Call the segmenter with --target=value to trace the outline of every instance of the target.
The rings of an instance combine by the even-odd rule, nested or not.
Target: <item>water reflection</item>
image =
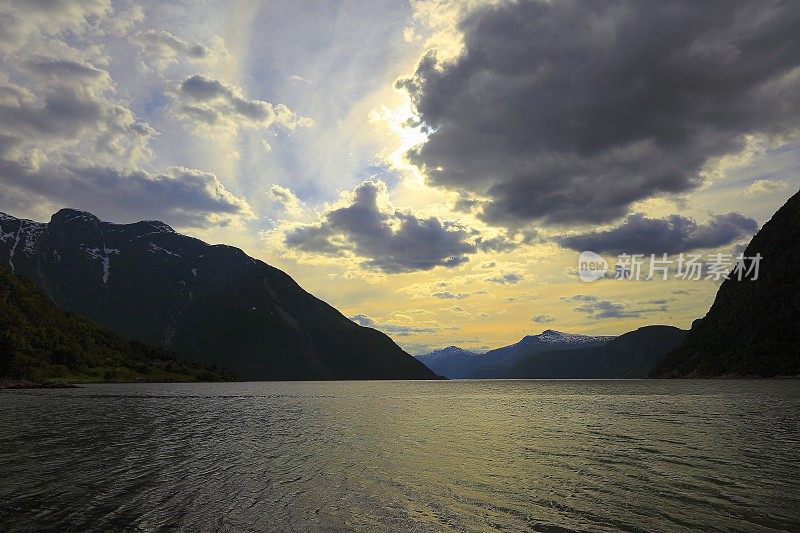
[[[76,389],[0,393],[0,524],[7,530],[85,530],[138,529],[329,531],[334,530],[546,530],[550,529],[669,530],[697,527],[707,530],[796,530],[800,525],[800,468],[796,456],[800,439],[800,383],[789,381],[466,381],[458,382],[375,382],[99,385]]]

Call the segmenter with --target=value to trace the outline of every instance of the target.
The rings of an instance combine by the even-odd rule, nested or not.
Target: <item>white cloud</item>
[[[67,0],[35,1],[25,0],[5,0],[0,5],[0,51],[7,53],[16,52],[26,47],[31,40],[42,37],[57,36],[68,31],[77,34],[82,34],[90,25],[93,19],[105,19],[112,11],[111,0],[85,0],[81,1]]]
[[[770,180],[760,179],[753,182],[745,191],[745,196],[751,196],[767,194],[777,192],[785,191],[789,186],[787,182],[778,180]]]
[[[267,194],[269,198],[283,207],[287,215],[294,217],[300,216],[303,212],[305,207],[303,203],[291,189],[275,184],[270,187],[270,188]]]
[[[135,42],[139,45],[141,54],[143,58],[141,65],[146,69],[151,67],[159,71],[163,71],[168,67],[184,61],[195,63],[208,62],[228,55],[223,40],[215,36],[211,46],[196,42],[188,42],[166,31],[159,31],[151,29],[138,33],[135,38]]]

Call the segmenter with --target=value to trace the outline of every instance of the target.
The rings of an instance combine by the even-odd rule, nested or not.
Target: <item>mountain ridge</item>
[[[596,336],[561,332],[556,330],[548,329],[539,334],[526,336],[516,343],[486,352],[480,366],[474,369],[468,377],[476,379],[489,379],[501,377],[505,371],[522,358],[537,353],[555,350],[593,346],[603,344],[614,338],[614,336]]]
[[[107,223],[85,210],[61,209],[45,224],[0,213],[0,260],[8,263],[13,271],[37,285],[62,308],[82,314],[126,337],[167,348],[188,359],[227,366],[243,379],[437,379],[436,375],[379,331],[356,324],[335,309],[302,289],[288,274],[248,255],[238,248],[222,244],[213,245],[179,233],[161,221],[142,221],[126,224]]]
[[[448,346],[448,347],[436,350],[429,353],[415,356],[416,358],[437,374],[448,378],[462,374],[462,369],[470,366],[472,359],[481,355],[478,353],[455,346]]]
[[[743,254],[747,258],[761,254],[758,280],[732,276],[721,284],[711,307],[705,316],[694,321],[683,343],[676,349],[668,353],[652,372],[652,377],[759,377],[800,376],[800,260],[800,191],[797,191],[762,227],[747,246]]]
[[[616,337],[601,345],[568,350],[556,350],[537,353],[521,359],[504,372],[502,378],[519,379],[635,379],[647,377],[666,352],[678,346],[687,332],[674,326],[658,325],[650,325],[641,327]]]
[[[614,336],[595,336],[561,332],[556,330],[548,329],[538,334],[525,336],[515,343],[488,351],[482,354],[468,353],[464,354],[458,353],[453,354],[432,352],[416,358],[428,364],[438,374],[451,379],[489,379],[501,377],[502,373],[515,363],[521,358],[531,354],[546,351],[598,345],[614,338]]]

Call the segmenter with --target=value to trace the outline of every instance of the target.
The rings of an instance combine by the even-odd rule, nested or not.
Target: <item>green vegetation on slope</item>
[[[134,341],[127,341],[105,328],[80,315],[62,310],[35,286],[13,274],[5,266],[0,266],[0,378],[33,381],[111,382],[148,381],[227,381],[234,378],[230,372],[211,366],[175,360],[170,352]]]

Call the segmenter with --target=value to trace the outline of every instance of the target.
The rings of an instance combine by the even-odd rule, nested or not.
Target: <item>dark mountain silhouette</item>
[[[230,373],[215,367],[176,361],[169,352],[134,341],[127,341],[109,330],[77,314],[64,311],[32,284],[11,273],[5,266],[0,266],[0,379],[7,379],[43,382],[52,379],[68,379],[82,381],[206,381],[229,380],[233,378]]]
[[[381,332],[355,324],[332,307],[303,290],[291,277],[234,247],[209,244],[178,233],[162,222],[146,221],[129,224],[111,224],[85,212],[63,208],[45,224],[0,215],[0,262],[10,265],[14,272],[35,283],[62,308],[83,314],[125,337],[167,348],[190,360],[223,365],[244,379],[430,379],[438,377]]]
[[[722,283],[712,306],[706,316],[695,321],[681,346],[666,355],[653,371],[654,377],[671,377],[758,376],[767,377],[800,375],[800,192],[797,192],[756,234],[744,252],[745,258],[761,254],[758,280],[733,276]]]
[[[528,356],[517,362],[503,374],[503,378],[532,379],[605,379],[646,378],[657,363],[663,358],[664,354],[678,346],[686,335],[686,331],[670,326],[655,325],[643,327],[615,338],[602,345],[568,350],[547,351]]]

